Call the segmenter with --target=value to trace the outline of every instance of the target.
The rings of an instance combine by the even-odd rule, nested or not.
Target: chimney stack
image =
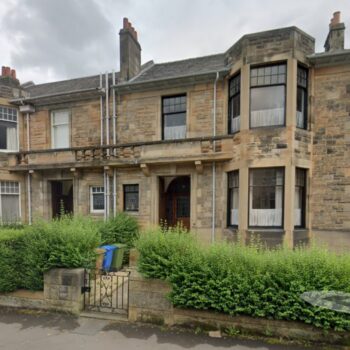
[[[19,85],[19,81],[16,77],[16,70],[11,68],[7,66],[2,66],[1,71],[0,81],[0,85],[12,87],[18,87]]]
[[[141,62],[141,47],[138,40],[137,32],[127,18],[123,18],[123,28],[119,31],[120,39],[120,79],[124,81],[128,81],[135,76],[140,72]]]
[[[345,27],[344,23],[340,23],[340,15],[341,15],[340,11],[336,11],[338,12],[334,12],[333,17],[330,22],[329,27],[329,32],[325,43],[324,46],[326,52],[331,51],[344,50],[344,41]]]

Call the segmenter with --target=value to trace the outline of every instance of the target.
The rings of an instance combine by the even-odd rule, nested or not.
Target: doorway
[[[73,180],[64,180],[62,181],[51,181],[51,187],[52,209],[52,218],[59,218],[63,214],[73,214]]]
[[[178,177],[161,177],[160,180],[159,214],[160,222],[166,222],[167,226],[175,226],[179,224],[185,228],[190,230],[190,176],[182,176]]]

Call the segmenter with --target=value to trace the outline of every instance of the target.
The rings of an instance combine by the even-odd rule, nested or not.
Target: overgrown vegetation
[[[163,230],[159,229],[142,235],[136,245],[140,252],[139,271],[146,277],[168,280],[172,284],[173,290],[169,298],[176,307],[212,310],[233,315],[248,315],[254,317],[263,317],[271,319],[299,321],[325,329],[350,330],[350,316],[345,314],[310,306],[299,297],[303,292],[316,290],[320,291],[336,290],[350,293],[350,255],[338,256],[322,248],[314,247],[291,250],[282,248],[273,250],[267,250],[256,244],[248,247],[224,243],[207,246],[201,246],[191,234],[178,229]]]
[[[91,268],[95,266],[96,255],[95,250],[99,245],[107,243],[125,243],[130,248],[137,237],[138,231],[136,220],[121,213],[114,218],[106,222],[98,222],[88,217],[78,217],[64,216],[60,219],[49,221],[51,222],[37,221],[33,225],[17,228],[0,228],[0,292],[8,292],[20,288],[35,290],[43,289],[43,273],[53,268]]]

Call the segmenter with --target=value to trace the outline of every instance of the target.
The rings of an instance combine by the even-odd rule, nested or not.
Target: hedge
[[[140,253],[138,269],[146,277],[167,280],[172,284],[172,293],[168,296],[175,307],[209,310],[235,315],[245,315],[270,319],[299,321],[325,329],[350,330],[350,315],[312,306],[301,299],[300,295],[307,291],[326,291],[335,290],[350,293],[350,255],[337,255],[318,247],[290,249],[283,248],[272,250],[263,249],[258,246],[245,246],[222,243],[207,247],[201,246],[191,234],[177,229],[164,232],[159,229],[142,235],[136,245]]]
[[[16,229],[0,228],[0,292],[9,292],[20,288],[32,290],[43,290],[43,276],[44,272],[53,268],[94,268],[96,257],[95,248],[104,243],[126,243],[128,247],[132,247],[138,233],[138,227],[135,219],[128,217],[123,213],[106,222],[99,222],[88,217],[70,216],[65,216],[59,219],[48,222],[38,221],[32,225]]]

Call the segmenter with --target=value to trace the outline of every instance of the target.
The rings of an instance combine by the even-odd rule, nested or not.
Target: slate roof
[[[72,92],[77,91],[88,89],[95,89],[99,88],[100,84],[100,77],[101,76],[97,75],[85,77],[72,79],[41,84],[35,85],[30,86],[25,88],[25,91],[29,93],[29,97],[31,98],[46,95],[52,95],[56,94]],[[110,86],[112,83],[112,75],[110,72],[109,76],[109,80]],[[103,74],[103,86],[105,83],[105,74]],[[117,73],[116,78],[117,80]]]
[[[167,79],[176,78],[193,75],[198,75],[206,73],[219,71],[225,69],[225,54],[218,54],[214,55],[206,56],[171,62],[156,64],[153,65],[149,68],[144,69],[139,75],[129,81],[135,83],[139,83],[149,81],[153,81],[163,79]]]
[[[192,75],[198,75],[211,72],[219,71],[225,69],[224,58],[224,54],[218,54],[207,56],[177,61],[157,64],[146,64],[141,73],[129,81],[124,83],[140,83],[150,81],[175,78]],[[89,89],[98,88],[100,84],[100,79],[99,75],[85,77],[48,83],[33,85],[25,88],[25,92],[29,93],[29,97],[33,98],[46,95],[51,95],[77,91],[85,89]],[[112,75],[110,72],[109,77],[110,87],[112,84]],[[105,76],[103,73],[103,87],[105,84]],[[116,80],[118,79],[119,71],[116,74]]]

